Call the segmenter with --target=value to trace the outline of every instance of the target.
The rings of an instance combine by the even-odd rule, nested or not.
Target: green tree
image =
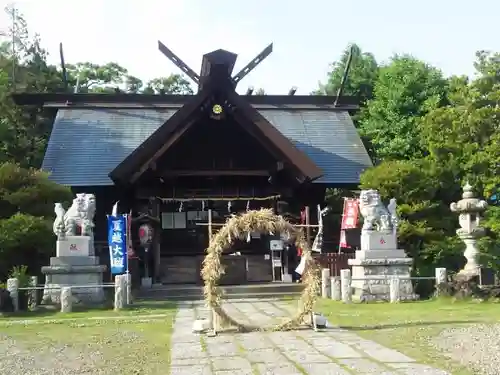
[[[424,156],[427,152],[420,142],[420,133],[419,122],[421,117],[432,110],[446,104],[447,81],[443,77],[441,71],[419,60],[407,55],[393,57],[389,64],[380,68],[374,91],[374,98],[368,101],[366,114],[361,120],[361,133],[368,138],[376,151],[377,160],[386,159],[407,160]]]
[[[454,89],[449,96],[449,105],[435,109],[427,114],[420,123],[421,138],[423,147],[429,150],[430,158],[439,164],[446,165],[453,171],[455,179],[468,180],[478,189],[480,194],[486,197],[491,196],[500,185],[500,111],[498,104],[500,100],[500,59],[500,54],[489,54],[482,51],[477,54],[478,59],[475,65],[478,70],[476,79],[470,82],[463,80],[454,85]]]
[[[189,81],[179,74],[172,74],[168,76],[156,78],[147,82],[147,84],[143,91],[146,94],[158,94],[162,92],[162,90],[165,94],[174,95],[189,95],[193,94],[193,90]]]
[[[113,62],[102,65],[89,62],[80,62],[75,64],[67,64],[66,67],[68,78],[68,83],[73,87],[77,87],[79,92],[83,93],[90,92],[113,92],[118,87],[125,83],[128,77],[128,70],[117,63]]]
[[[378,76],[379,67],[375,58],[372,53],[363,52],[359,46],[355,44],[352,47],[352,60],[348,78],[345,84],[343,95],[349,96],[353,96],[359,99],[360,106],[364,106],[368,100],[373,99],[373,94],[374,86]],[[320,83],[319,88],[313,94],[322,95],[336,95],[340,86],[351,50],[351,46],[348,46],[343,52],[340,60],[336,61],[331,64],[331,70],[328,74],[326,83]]]
[[[131,93],[140,93],[142,88],[143,88],[144,84],[142,80],[136,77],[129,75],[128,74],[125,78],[126,92]]]
[[[14,105],[11,96],[12,91],[35,92],[59,91],[63,88],[61,77],[56,68],[46,63],[46,52],[40,45],[40,38],[36,35],[30,39],[24,17],[15,9],[7,8],[8,14],[14,17],[12,26],[0,41],[0,104],[0,161],[14,161],[24,166],[40,166],[43,155],[52,125],[53,111],[34,106],[21,109]]]
[[[450,104],[445,107],[435,109],[426,115],[421,123],[422,141],[424,145],[429,151],[429,157],[435,164],[446,165],[454,181],[469,181],[476,189],[480,195],[488,199],[500,191],[500,111],[498,104],[500,97],[500,54],[483,51],[479,51],[476,55],[477,59],[475,65],[477,72],[476,79],[470,81],[463,78],[453,78],[453,88],[448,95]],[[500,215],[500,207],[494,206],[487,210],[484,225],[488,231],[488,236],[480,241],[484,263],[500,271],[500,227],[499,223]]]
[[[13,163],[2,163],[0,167],[0,279],[5,278],[12,267],[16,265],[25,264],[31,268],[31,272],[38,273],[42,262],[54,253],[54,237],[52,233],[52,226],[55,202],[69,203],[71,196],[70,189],[51,182],[46,173],[33,169],[25,169]]]
[[[429,160],[424,158],[412,160],[385,161],[363,173],[360,186],[363,189],[378,189],[386,204],[391,197],[397,198],[398,209],[401,219],[398,230],[399,246],[404,249],[408,255],[414,259],[412,273],[417,276],[433,276],[435,267],[445,267],[451,272],[456,271],[463,267],[465,260],[463,256],[464,245],[455,235],[455,229],[457,221],[456,215],[452,214],[449,208],[449,203],[459,197],[459,188],[450,177],[449,172],[445,169]],[[426,282],[419,282],[416,286],[417,293],[426,296],[432,294],[432,285]]]
[[[255,95],[267,95],[264,89],[262,88],[260,88],[256,90],[254,94]]]
[[[410,158],[397,152],[375,167],[368,170],[361,176],[361,188],[377,188],[384,198],[396,197],[400,205],[399,210],[403,220],[400,227],[400,240],[403,247],[415,260],[415,270],[417,274],[431,275],[433,267],[444,266],[450,270],[458,270],[464,262],[462,254],[464,246],[455,233],[458,222],[457,216],[450,212],[449,204],[461,198],[461,185],[469,180],[480,194],[488,198],[498,191],[500,184],[500,160],[499,111],[497,104],[500,98],[500,60],[496,54],[479,52],[476,66],[478,70],[477,78],[471,81],[463,77],[453,77],[449,80],[447,96],[443,101],[446,105],[437,105],[437,96],[431,101],[435,107],[425,111],[416,111],[414,121],[418,125],[420,148],[428,152]],[[500,248],[500,207],[494,206],[487,210],[484,225],[488,231],[488,236],[480,241],[484,264],[494,266],[499,272]],[[407,98],[407,102],[414,103],[423,98],[416,91]],[[415,74],[407,72],[409,82]],[[397,157],[410,160],[389,160]]]

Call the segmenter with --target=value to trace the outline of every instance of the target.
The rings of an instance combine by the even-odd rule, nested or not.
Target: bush
[[[54,216],[54,202],[68,203],[72,195],[69,188],[56,184],[48,179],[48,174],[33,168],[25,169],[14,163],[2,163],[0,167],[0,280],[6,278],[9,272],[15,265],[26,264],[32,274],[39,274],[40,266],[48,261],[48,257],[55,251],[55,237],[52,232],[52,224]]]
[[[17,265],[26,264],[33,273],[39,273],[38,268],[41,261],[45,262],[54,250],[55,244],[55,237],[52,232],[51,221],[42,217],[35,217],[30,215],[20,214],[16,214],[11,217],[6,219],[0,219],[0,279],[5,279],[12,268]]]
[[[58,202],[65,203],[71,202],[71,192],[69,188],[56,184],[48,179],[48,174],[39,170],[33,169],[24,169],[13,163],[4,163],[0,165],[0,217],[7,218],[17,213],[23,213],[38,217],[53,217],[54,213],[54,203]]]

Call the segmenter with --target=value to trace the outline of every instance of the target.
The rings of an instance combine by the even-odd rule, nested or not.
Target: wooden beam
[[[235,85],[235,86],[248,74],[268,56],[270,55],[273,50],[273,43],[271,43],[242,69],[240,72],[235,75],[232,79]]]
[[[131,182],[133,183],[149,168],[152,163],[155,163],[158,158],[170,147],[191,127],[193,121],[190,121],[175,132],[168,138],[167,142],[165,142],[161,148],[157,150],[154,154],[147,162],[143,164],[139,170],[132,175]]]
[[[306,236],[306,240],[308,244],[308,246],[311,246],[312,244],[311,239],[311,235],[310,216],[310,208],[311,207],[307,206],[305,208],[305,218]]]
[[[225,223],[218,223],[208,222],[206,223],[196,223],[197,226],[207,226],[212,227],[216,226],[221,227],[227,224]],[[318,228],[321,226],[319,225],[312,224],[310,225],[296,224],[292,224],[293,227],[298,228]]]
[[[160,51],[184,73],[192,79],[195,83],[199,84],[200,78],[198,74],[196,73],[183,61],[174,53],[160,41],[158,41],[158,47]]]
[[[160,173],[165,177],[195,176],[264,176],[268,176],[270,175],[269,171],[265,170],[170,170]]]

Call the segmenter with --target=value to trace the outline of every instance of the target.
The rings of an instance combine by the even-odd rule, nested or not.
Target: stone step
[[[305,286],[298,283],[280,283],[255,284],[231,286],[222,286],[223,298],[228,299],[255,298],[278,298],[286,296],[297,296],[301,294]],[[168,286],[158,285],[154,285],[153,287],[139,290],[136,295],[136,299],[141,300],[203,300],[203,286],[181,285],[172,285]]]

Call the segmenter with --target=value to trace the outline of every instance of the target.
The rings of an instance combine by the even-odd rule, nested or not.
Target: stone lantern
[[[488,205],[486,201],[478,199],[475,194],[471,185],[467,182],[463,189],[462,199],[457,202],[451,203],[450,207],[451,211],[459,214],[459,223],[460,227],[456,232],[460,239],[465,243],[466,247],[464,255],[467,260],[465,267],[461,270],[459,274],[470,277],[479,275],[479,268],[478,259],[479,251],[476,244],[478,239],[484,236],[485,232],[484,228],[480,227],[481,216],[484,212]]]

